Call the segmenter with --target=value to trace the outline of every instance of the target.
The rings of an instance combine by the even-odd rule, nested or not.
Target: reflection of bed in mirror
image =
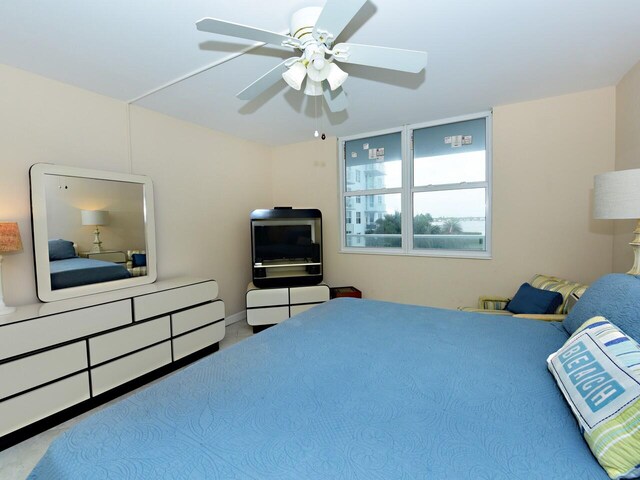
[[[127,270],[126,266],[120,263],[89,258],[83,258],[78,256],[73,242],[62,239],[52,239],[48,241],[49,255],[49,262],[51,289],[55,290],[129,278],[133,275]]]
[[[44,301],[53,301],[154,282],[156,278],[152,183],[148,177],[36,163],[31,169],[32,212],[38,297]]]
[[[87,258],[76,257],[67,259],[54,261],[50,262],[51,278],[51,289],[54,290],[122,279],[130,278],[131,274],[124,266],[120,264]]]

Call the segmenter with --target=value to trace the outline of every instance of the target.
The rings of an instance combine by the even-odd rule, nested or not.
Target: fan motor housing
[[[306,41],[313,40],[312,32],[322,10],[322,7],[307,7],[296,11],[291,17],[290,30],[290,35],[302,41],[303,45]]]

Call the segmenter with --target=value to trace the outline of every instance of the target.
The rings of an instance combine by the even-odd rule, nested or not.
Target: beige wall
[[[494,123],[494,259],[476,260],[339,254],[337,158],[336,139],[318,140],[272,149],[134,107],[131,111],[132,160],[130,164],[127,125],[127,111],[125,103],[0,65],[0,143],[2,155],[0,174],[0,220],[18,220],[25,248],[23,252],[6,256],[3,267],[6,304],[20,305],[36,301],[31,249],[28,173],[30,164],[44,162],[150,175],[155,187],[160,279],[185,273],[217,278],[229,315],[244,309],[244,289],[250,274],[248,213],[253,209],[281,205],[320,208],[324,215],[326,279],[331,285],[355,285],[362,289],[367,297],[447,307],[473,303],[480,293],[509,294],[535,272],[551,273],[587,282],[612,269],[611,223],[591,221],[590,191],[594,174],[614,169],[615,88],[610,88],[495,108]],[[618,88],[618,101],[626,90],[626,78]],[[637,67],[632,91],[637,96]]]
[[[132,159],[130,164],[128,149],[127,109],[124,103],[5,66],[0,66],[0,198],[0,221],[18,220],[24,245],[23,253],[6,255],[3,264],[5,301],[9,306],[36,302],[31,236],[28,170],[33,163],[44,162],[104,170],[145,174],[153,178],[155,190],[159,278],[189,274],[214,278],[219,281],[221,298],[225,300],[228,315],[244,310],[244,291],[250,275],[248,215],[251,209],[271,204],[269,148],[211,131],[139,108],[132,108]]]
[[[215,278],[219,282],[220,296],[225,302],[228,315],[245,310],[246,287],[251,280],[251,258],[249,213],[256,208],[269,208],[271,203],[269,147],[246,141],[136,107],[132,112],[132,126],[134,173],[150,175],[154,182],[159,278],[188,274]]]
[[[493,217],[493,260],[483,260],[351,254],[339,253],[339,208],[337,150],[335,139],[319,140],[276,148],[273,154],[273,204],[320,208],[323,213],[325,269],[325,280],[332,285],[355,285],[369,298],[445,307],[474,304],[480,294],[513,294],[517,287],[536,273],[547,273],[589,283],[612,270],[612,226],[591,220],[591,192],[594,174],[613,169],[615,145],[615,89],[611,87],[581,93],[494,108]]]
[[[620,170],[636,168],[640,168],[640,61],[626,74],[616,87],[616,157],[615,170]],[[628,244],[633,238],[632,232],[635,227],[635,221],[614,221],[613,272],[626,272],[633,264],[633,253]]]
[[[0,182],[0,220],[8,221],[15,220],[19,223],[24,249],[22,253],[5,255],[2,267],[5,301],[6,305],[21,305],[36,301],[30,221],[29,182],[28,171],[33,163],[49,163],[114,171],[127,171],[127,154],[124,104],[120,102],[12,68],[0,65]]]

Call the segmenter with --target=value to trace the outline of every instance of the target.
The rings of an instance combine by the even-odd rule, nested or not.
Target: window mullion
[[[407,253],[413,248],[412,244],[413,226],[413,205],[411,189],[412,183],[413,159],[413,143],[412,138],[413,132],[405,126],[403,130],[402,159],[403,178],[402,185],[402,240],[403,252]]]

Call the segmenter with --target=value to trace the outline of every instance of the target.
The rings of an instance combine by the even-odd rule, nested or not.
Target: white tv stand
[[[316,305],[329,300],[330,296],[330,288],[325,284],[308,286],[273,288],[258,288],[252,283],[248,284],[246,296],[246,305],[247,323],[254,328],[254,332],[271,325],[279,323],[298,313],[305,311]]]
[[[252,283],[258,288],[276,288],[294,286],[313,286],[319,284],[323,278],[322,235],[322,215],[318,209],[295,209],[288,207],[276,207],[270,210],[262,209],[255,210],[250,214],[252,246]]]

